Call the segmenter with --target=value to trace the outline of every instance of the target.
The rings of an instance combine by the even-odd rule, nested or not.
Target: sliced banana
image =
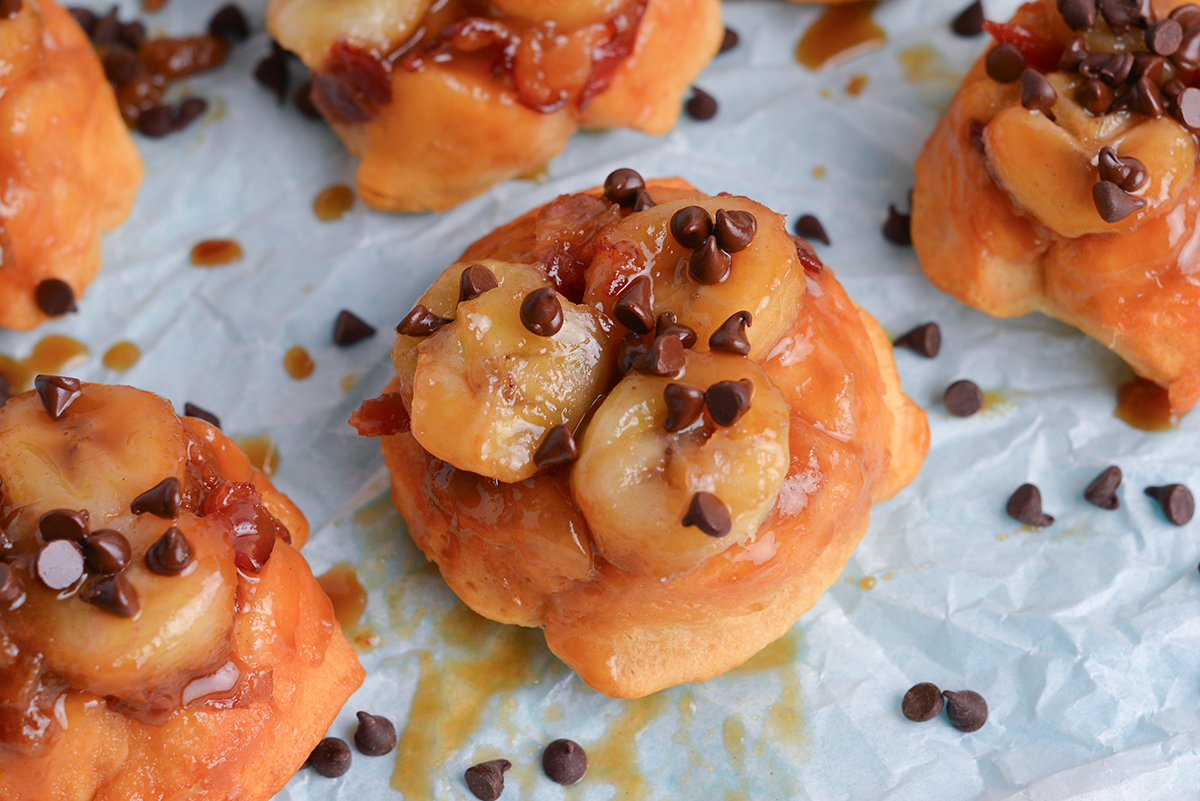
[[[789,406],[759,366],[742,357],[728,354],[686,352],[684,371],[676,377],[655,377],[634,372],[625,376],[597,410],[580,441],[580,457],[572,470],[572,491],[586,518],[598,550],[610,562],[628,571],[664,578],[682,574],[733,545],[750,541],[776,500],[789,466]],[[750,406],[729,426],[717,426],[710,411],[671,434],[665,429],[670,412],[666,397],[672,383],[707,390],[724,382],[737,382],[750,381]],[[714,495],[730,514],[727,535],[704,534],[705,528],[719,534],[714,514],[696,514],[713,508],[713,499],[704,495],[694,504],[698,493]]]

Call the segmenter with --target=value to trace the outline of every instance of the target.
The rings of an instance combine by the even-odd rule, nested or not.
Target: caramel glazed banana
[[[495,621],[543,627],[549,647],[594,688],[615,697],[638,697],[675,684],[712,677],[742,662],[786,631],[836,577],[866,528],[872,502],[889,498],[916,475],[929,445],[926,417],[901,391],[887,339],[871,316],[857,307],[805,243],[788,236],[782,216],[743,196],[706,197],[678,178],[645,183],[635,171],[623,169],[610,174],[603,189],[561,197],[482,238],[440,276],[400,324],[392,358],[398,374],[383,396],[367,401],[350,421],[364,435],[379,436],[393,480],[393,497],[415,541],[467,605]]]

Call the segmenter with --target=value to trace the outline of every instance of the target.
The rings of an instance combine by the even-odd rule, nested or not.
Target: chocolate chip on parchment
[[[84,583],[79,592],[79,598],[85,602],[91,604],[120,617],[127,618],[136,617],[140,609],[140,602],[135,588],[124,573],[99,577],[93,577]]]
[[[635,202],[638,192],[645,189],[645,182],[640,174],[630,168],[619,168],[608,175],[604,184],[604,196],[610,201],[624,207],[632,207]]]
[[[717,100],[710,94],[695,85],[691,87],[692,94],[685,104],[685,110],[689,117],[697,121],[706,121],[712,118],[717,114],[718,108]]]
[[[725,27],[723,38],[718,52],[723,53],[727,52],[737,46],[740,40],[738,33],[729,27]]]
[[[951,29],[956,35],[967,38],[979,35],[983,30],[984,12],[981,0],[976,0],[956,16],[952,22]]]
[[[745,249],[752,243],[757,229],[757,221],[752,213],[740,210],[727,210],[721,209],[716,212],[713,232],[719,247],[727,253],[732,254]]]
[[[813,241],[818,241],[826,245],[830,245],[830,239],[819,219],[813,215],[809,214],[805,214],[798,218],[794,226],[794,233],[806,240]]]
[[[97,21],[97,15],[91,9],[79,7],[71,7],[67,9],[87,35],[91,38],[94,29]]]
[[[1097,17],[1097,7],[1096,0],[1061,0],[1058,4],[1059,10],[1068,27],[1076,31],[1089,31],[1094,27]]]
[[[106,46],[117,41],[121,35],[122,24],[119,19],[117,6],[113,5],[105,15],[96,19],[90,30],[90,35],[94,44],[101,46]]]
[[[1033,69],[1027,69],[1022,73],[1021,82],[1021,102],[1025,108],[1035,111],[1045,111],[1053,107],[1057,100],[1057,93],[1045,76]]]
[[[927,722],[936,717],[942,710],[944,702],[940,689],[931,683],[925,682],[916,685],[909,689],[903,697],[901,706],[903,715],[908,719],[915,722]]]
[[[193,96],[184,99],[180,104],[173,123],[173,130],[181,130],[203,115],[207,111],[208,103],[204,98]]]
[[[340,347],[347,347],[374,336],[376,332],[375,328],[350,311],[344,309],[339,312],[335,320],[332,337],[334,344]]]
[[[703,244],[712,233],[713,225],[712,217],[707,210],[699,206],[691,205],[680,209],[673,214],[670,223],[670,230],[674,239],[682,246],[688,248],[696,248]]]
[[[902,213],[897,210],[894,204],[890,204],[887,219],[883,227],[883,236],[895,245],[908,246],[912,244],[911,233],[911,215]]]
[[[118,573],[129,564],[131,557],[131,547],[127,538],[119,532],[109,529],[102,529],[86,536],[82,543],[85,561],[88,570],[94,573],[107,575]]]
[[[1012,518],[1025,524],[1040,527],[1048,526],[1054,523],[1054,518],[1044,513],[1042,509],[1042,501],[1039,489],[1033,484],[1027,483],[1022,485],[1011,495],[1006,504],[1006,513]]]
[[[636,334],[648,334],[655,323],[653,316],[650,279],[643,275],[634,279],[624,291],[614,306],[613,315],[617,321]]]
[[[1130,194],[1111,181],[1101,180],[1096,183],[1093,188],[1093,198],[1096,208],[1102,219],[1111,224],[1115,224],[1145,207],[1147,203],[1143,199]]]
[[[670,383],[664,390],[664,397],[667,407],[667,415],[664,426],[666,431],[670,433],[675,433],[686,428],[699,419],[705,407],[705,391],[698,387],[677,383]]]
[[[159,104],[143,110],[138,118],[137,125],[139,132],[148,137],[155,138],[161,138],[175,130],[175,123],[174,116],[170,107],[164,104]]]
[[[311,80],[305,80],[297,89],[293,96],[293,101],[298,110],[306,117],[313,120],[318,120],[322,119],[322,115],[315,105],[312,100],[312,91],[313,85]]]
[[[106,78],[111,82],[119,84],[127,82],[134,77],[138,66],[138,60],[137,55],[131,47],[115,44],[107,48],[102,59],[102,63]]]
[[[677,336],[663,336],[656,338],[634,365],[634,369],[647,374],[659,376],[676,376],[683,368],[685,361],[683,344]]]
[[[84,576],[84,561],[80,547],[71,540],[59,539],[47,543],[39,549],[34,562],[34,574],[49,589],[59,591],[69,588]]]
[[[401,321],[396,327],[396,332],[402,335],[417,337],[423,337],[431,335],[444,326],[453,322],[453,318],[444,318],[434,314],[425,306],[418,303]]]
[[[40,310],[49,317],[57,317],[78,311],[75,292],[67,282],[56,278],[49,278],[40,282],[35,289],[35,301]]]
[[[711,417],[717,425],[724,427],[732,426],[751,408],[754,391],[754,384],[749,378],[736,381],[722,381],[714,384],[705,392],[705,403]]]
[[[732,524],[730,511],[727,505],[714,494],[707,492],[696,492],[690,502],[689,507],[682,521],[684,527],[696,526],[705,534],[714,537],[723,537],[730,532]]]
[[[746,331],[752,324],[753,317],[749,311],[738,311],[729,317],[709,338],[709,345],[711,349],[729,352],[743,357],[749,354],[751,347]]]
[[[208,423],[214,427],[220,429],[220,420],[216,415],[190,402],[185,402],[184,407],[184,416],[196,418]]]
[[[496,759],[470,766],[464,773],[464,779],[470,791],[481,801],[495,801],[499,799],[504,789],[504,773],[511,768],[511,761],[504,759]]]
[[[258,83],[275,94],[280,105],[286,101],[289,79],[286,55],[277,47],[271,54],[261,59],[257,64],[254,71],[254,77]]]
[[[1026,59],[1021,50],[1014,45],[1007,43],[1000,43],[991,48],[985,57],[985,72],[994,81],[1004,84],[1016,82],[1020,79],[1027,65]]]
[[[946,702],[946,708],[947,716],[952,726],[960,731],[968,733],[978,730],[985,724],[988,714],[987,704],[983,697],[972,691],[966,690],[957,692],[949,691],[943,691]]]
[[[984,401],[983,391],[974,383],[966,379],[953,382],[947,389],[944,396],[944,403],[947,410],[951,415],[958,417],[968,417],[974,415],[982,409]]]
[[[1183,35],[1183,29],[1178,21],[1168,18],[1154,23],[1146,29],[1144,38],[1146,45],[1152,53],[1166,57],[1173,55],[1179,48],[1182,43]]]
[[[334,778],[342,776],[349,770],[352,760],[351,750],[345,741],[334,737],[326,737],[313,750],[310,755],[307,764],[320,775],[329,778]]]
[[[535,465],[540,469],[549,469],[572,463],[578,459],[578,447],[569,426],[561,424],[551,427],[546,436],[535,452],[533,459]]]
[[[55,509],[43,514],[39,520],[39,530],[44,541],[67,539],[80,544],[89,533],[89,514],[87,510]]]
[[[936,322],[928,322],[912,329],[898,338],[892,343],[894,347],[906,348],[926,358],[935,358],[940,351],[941,339],[940,328]]]
[[[1186,525],[1193,517],[1195,505],[1193,495],[1187,487],[1181,484],[1171,484],[1163,486],[1153,486],[1145,488],[1145,494],[1159,502],[1164,517],[1171,523],[1178,526]]]
[[[175,576],[181,574],[194,561],[194,548],[179,527],[171,526],[148,550],[145,557],[145,564],[150,571],[158,575],[167,576]]]
[[[484,265],[478,264],[472,264],[465,268],[460,275],[458,303],[472,300],[485,292],[498,287],[498,281],[494,273]]]
[[[242,10],[236,4],[230,3],[220,8],[210,19],[208,29],[211,35],[235,42],[242,41],[249,37],[250,33],[249,25]]]
[[[15,570],[5,563],[0,562],[0,604],[10,606],[23,598],[25,594],[23,583]]]
[[[156,517],[167,519],[173,519],[178,515],[181,498],[181,483],[178,478],[171,476],[162,480],[158,484],[135,497],[130,506],[130,511],[137,515],[148,513]]]
[[[554,289],[546,286],[528,293],[520,305],[520,319],[526,329],[537,336],[551,337],[561,330],[564,320],[562,306]]]
[[[48,414],[55,420],[59,420],[71,405],[82,393],[82,383],[77,379],[72,377],[49,375],[38,375],[34,381],[34,387]]]
[[[1084,499],[1095,506],[1108,510],[1114,510],[1119,508],[1120,502],[1116,492],[1123,479],[1122,471],[1116,466],[1110,466],[1098,475],[1085,489],[1083,493]]]
[[[354,736],[354,742],[359,751],[365,755],[372,756],[381,756],[390,753],[396,746],[398,741],[395,727],[389,719],[362,711],[356,713],[359,723]]]
[[[709,285],[721,283],[729,276],[732,264],[730,255],[720,248],[714,235],[710,235],[703,244],[693,250],[688,259],[688,271],[690,276],[699,283]]]
[[[677,317],[674,312],[668,310],[659,314],[655,324],[655,333],[656,337],[669,335],[678,337],[686,350],[693,347],[699,338],[696,331],[689,326],[678,322]]]

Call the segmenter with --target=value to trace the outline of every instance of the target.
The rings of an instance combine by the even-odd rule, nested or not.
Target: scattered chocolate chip
[[[1098,167],[1100,178],[1116,184],[1126,191],[1135,191],[1143,186],[1148,180],[1148,172],[1144,164],[1138,160],[1131,157],[1122,158],[1117,156],[1116,152],[1112,147],[1106,146],[1101,149],[1098,158]]]
[[[425,305],[417,304],[402,320],[397,326],[395,330],[402,335],[417,337],[423,337],[431,335],[444,326],[453,322],[453,318],[445,318],[435,315]]]
[[[613,315],[617,321],[636,334],[649,334],[654,322],[651,293],[651,282],[647,276],[637,276],[621,295],[614,307]]]
[[[706,406],[712,419],[718,426],[727,427],[734,425],[751,407],[751,402],[754,392],[754,383],[749,379],[742,379],[738,381],[720,381],[711,386],[705,394]]]
[[[178,516],[181,499],[181,483],[178,478],[171,476],[164,479],[150,489],[140,494],[131,502],[130,511],[136,515],[147,513],[163,519],[173,519]]]
[[[635,197],[635,201],[632,207],[632,212],[637,213],[655,207],[657,204],[647,190],[640,190]]]
[[[1112,89],[1097,77],[1088,80],[1080,86],[1076,93],[1075,99],[1091,116],[1103,116],[1109,112],[1113,104],[1114,96]]]
[[[288,70],[286,57],[280,50],[276,51],[260,60],[255,67],[254,76],[257,82],[274,93],[280,105],[284,103],[287,97],[288,81]]]
[[[1200,26],[1200,6],[1189,3],[1174,8],[1169,14],[1169,18],[1179,23],[1185,30],[1189,28]]]
[[[1133,196],[1111,181],[1101,180],[1093,186],[1093,198],[1096,208],[1102,219],[1111,224],[1119,222],[1134,213],[1145,207],[1146,203],[1142,198]]]
[[[230,3],[220,8],[210,19],[208,27],[210,34],[234,42],[242,41],[249,37],[250,29],[244,14],[237,5]]]
[[[23,0],[0,0],[0,18],[6,19],[10,19],[18,15],[23,7]]]
[[[932,720],[941,712],[944,702],[940,689],[931,683],[918,683],[908,690],[902,700],[902,713],[908,719],[915,722],[926,722]]]
[[[716,495],[706,492],[696,492],[692,498],[687,511],[682,521],[684,527],[695,526],[708,536],[717,537],[725,536],[730,532],[732,524],[730,510]]]
[[[751,347],[746,331],[752,324],[753,317],[749,311],[739,311],[730,316],[709,338],[709,345],[711,349],[724,351],[743,356],[749,355]]]
[[[560,331],[564,322],[562,305],[554,288],[544,287],[527,294],[520,307],[520,319],[525,328],[536,335],[544,337],[552,337]]]
[[[1182,43],[1183,35],[1183,27],[1175,20],[1168,18],[1154,23],[1147,28],[1144,35],[1146,46],[1155,54],[1166,57],[1173,55],[1179,48]]]
[[[208,107],[207,101],[200,97],[192,96],[183,100],[180,105],[174,121],[174,130],[178,131],[186,127],[205,113]]]
[[[118,10],[115,5],[102,17],[97,18],[91,29],[91,37],[94,44],[100,46],[107,46],[117,41],[120,37],[122,25],[118,17]]]
[[[1096,23],[1097,13],[1096,0],[1061,0],[1058,5],[1059,10],[1068,27],[1076,31],[1090,31]]]
[[[306,117],[313,120],[318,120],[322,119],[322,115],[315,105],[312,100],[312,93],[313,85],[310,79],[301,84],[297,89],[293,96],[293,101],[300,112]]]
[[[85,602],[96,606],[120,617],[127,618],[136,617],[140,609],[139,598],[135,588],[125,575],[118,574],[90,578],[80,589],[79,598]]]
[[[810,214],[805,214],[798,219],[794,226],[794,230],[795,234],[809,241],[818,241],[826,245],[831,245],[830,240],[826,232],[818,218]]]
[[[1045,76],[1033,69],[1026,69],[1023,73],[1021,79],[1021,102],[1025,108],[1035,111],[1045,111],[1053,107],[1057,100],[1057,93]]]
[[[1058,65],[1058,69],[1062,71],[1070,71],[1077,70],[1082,62],[1090,54],[1086,39],[1082,37],[1078,37],[1069,44],[1060,57]]]
[[[698,336],[695,330],[685,324],[679,323],[674,312],[668,310],[661,313],[658,317],[655,324],[655,337],[674,336],[679,338],[684,348],[689,349],[693,347],[698,340]]]
[[[572,463],[578,459],[578,447],[569,426],[562,424],[551,427],[536,451],[533,458],[534,464],[540,469],[551,469]]]
[[[150,571],[158,575],[167,576],[175,576],[181,574],[194,561],[194,550],[189,540],[179,528],[172,526],[148,549],[145,558],[145,564]]]
[[[499,286],[498,281],[492,271],[482,264],[472,264],[463,270],[460,276],[459,289],[459,303],[471,300],[483,293]]]
[[[60,591],[69,588],[84,576],[84,561],[79,546],[70,540],[61,539],[48,542],[39,549],[34,564],[34,573],[45,586],[54,591]]]
[[[139,21],[132,21],[134,22],[124,23],[120,26],[119,39],[135,51],[145,42],[146,36],[146,30],[144,24]]]
[[[928,322],[912,329],[893,341],[893,346],[909,349],[926,358],[933,358],[937,356],[940,350],[941,339],[940,328],[936,322]]]
[[[48,375],[38,375],[34,381],[35,389],[46,410],[54,420],[60,419],[71,405],[82,393],[82,384],[78,379],[71,377]]]
[[[691,87],[692,94],[685,104],[685,110],[689,117],[698,121],[706,121],[714,117],[718,110],[718,103],[713,96],[696,86]]]
[[[184,407],[184,415],[190,417],[202,420],[208,423],[214,427],[220,429],[220,420],[216,415],[196,405],[189,402],[185,402]]]
[[[89,514],[87,510],[55,509],[43,514],[39,520],[39,530],[44,541],[67,539],[80,544],[89,533]]]
[[[333,343],[340,347],[347,347],[371,337],[377,332],[375,328],[348,310],[342,309],[337,316],[333,330]]]
[[[682,370],[685,361],[683,344],[679,338],[674,336],[657,337],[645,352],[634,364],[634,369],[647,374],[661,376],[675,376]]]
[[[977,0],[956,16],[951,25],[952,31],[957,35],[963,37],[974,37],[983,32],[984,12],[981,0]]]
[[[1053,524],[1054,518],[1043,513],[1040,491],[1035,485],[1027,483],[1022,485],[1011,495],[1006,504],[1006,512],[1011,518],[1028,525],[1043,527]]]
[[[464,778],[469,790],[481,801],[495,801],[499,799],[504,789],[504,773],[511,768],[511,762],[505,759],[498,759],[476,764],[465,771]]]
[[[108,575],[118,573],[128,565],[131,558],[131,547],[126,537],[119,532],[109,529],[103,529],[86,536],[82,543],[85,561],[88,570],[95,573]]]
[[[645,182],[640,174],[630,168],[620,168],[609,174],[605,181],[604,188],[604,196],[610,201],[624,207],[632,207],[639,192],[645,189]]]
[[[976,384],[968,380],[960,380],[951,384],[947,389],[944,396],[944,403],[947,410],[951,415],[958,417],[968,417],[974,415],[982,409],[984,401],[983,392]]]
[[[664,390],[664,397],[667,407],[667,415],[664,426],[666,431],[670,433],[676,433],[686,428],[699,419],[705,407],[705,391],[697,387],[678,383],[670,383]]]
[[[1192,519],[1194,512],[1194,497],[1188,488],[1181,484],[1169,484],[1171,485],[1146,487],[1145,491],[1146,495],[1158,501],[1164,516],[1171,523],[1178,526],[1186,525]]]
[[[757,229],[757,221],[753,214],[739,210],[732,210],[728,211],[721,209],[716,212],[713,233],[720,248],[727,253],[733,254],[747,248],[752,242]]]
[[[25,590],[19,575],[7,564],[0,561],[0,603],[10,608],[25,596]]]
[[[947,717],[953,727],[965,733],[973,732],[981,728],[987,720],[988,710],[986,702],[979,694],[972,691],[961,691],[957,692],[945,691]]]
[[[740,40],[738,33],[731,28],[725,27],[723,38],[719,49],[719,53],[725,53],[737,46]]]
[[[1200,89],[1193,87],[1186,87],[1176,96],[1174,101],[1178,119],[1187,127],[1193,129],[1200,129]]]
[[[712,217],[707,210],[699,206],[692,205],[680,209],[673,214],[670,223],[670,230],[675,240],[682,246],[688,248],[696,248],[703,244],[712,233],[713,225]]]
[[[138,59],[134,50],[128,46],[115,44],[107,48],[102,59],[102,63],[107,79],[111,82],[120,84],[128,81],[134,77],[138,64]]]
[[[335,778],[344,775],[350,767],[352,759],[351,749],[341,738],[327,737],[320,742],[311,753],[307,764],[320,775],[329,778]]]
[[[91,37],[97,21],[97,16],[91,9],[79,7],[69,7],[68,11],[88,36]]]
[[[883,227],[883,234],[886,239],[896,245],[907,246],[912,244],[911,233],[911,215],[900,213],[894,205],[889,205],[888,217]]]
[[[40,281],[35,290],[35,301],[41,311],[49,317],[56,317],[77,311],[75,292],[69,284],[61,279],[51,278]]]
[[[730,274],[732,264],[730,255],[721,249],[718,244],[715,236],[710,235],[703,244],[692,251],[688,258],[688,271],[690,276],[699,283],[709,285],[723,282]]]
[[[629,333],[624,336],[619,344],[617,361],[618,368],[622,374],[629,372],[648,349],[637,334]]]
[[[1096,53],[1086,56],[1077,68],[1080,74],[1089,79],[1101,77],[1101,71],[1108,65],[1113,54],[1109,53]]]
[[[1120,468],[1116,466],[1110,466],[1098,475],[1084,490],[1083,497],[1090,503],[1103,509],[1112,510],[1119,508],[1120,502],[1116,492],[1120,485],[1123,477]]]
[[[355,714],[359,721],[354,737],[355,744],[359,751],[365,755],[372,756],[381,756],[390,753],[396,746],[398,741],[396,731],[392,722],[385,717],[373,715],[364,711],[360,711]]]
[[[138,119],[137,125],[139,132],[148,137],[157,138],[165,136],[174,130],[174,119],[172,111],[169,106],[160,104],[142,111]]]
[[[1014,45],[1007,43],[1000,43],[991,48],[985,58],[985,72],[992,80],[1004,84],[1019,81],[1027,65],[1026,59],[1021,50]]]

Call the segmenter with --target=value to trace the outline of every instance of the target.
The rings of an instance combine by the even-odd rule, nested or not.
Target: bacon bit
[[[606,42],[594,48],[591,55],[592,61],[592,70],[581,92],[579,100],[579,108],[584,110],[593,98],[606,90],[617,70],[627,57],[632,53],[648,0],[635,0],[631,7],[621,12],[607,23],[610,37]]]
[[[811,246],[803,239],[797,236],[792,236],[791,238],[795,246],[797,256],[803,267],[806,273],[813,275],[819,275],[823,268],[823,264]]]
[[[1044,73],[1055,71],[1065,48],[1037,31],[1016,22],[1000,23],[986,20],[983,24],[988,33],[999,42],[1012,44],[1021,50],[1025,57],[1028,65]]]
[[[357,429],[359,435],[369,437],[386,436],[410,431],[411,420],[400,393],[393,392],[365,401],[351,416],[348,423]]]
[[[348,123],[362,123],[371,119],[392,100],[391,74],[392,68],[388,61],[375,52],[340,39],[335,42],[325,63],[324,71],[314,77],[311,97],[315,106],[330,120]]]

